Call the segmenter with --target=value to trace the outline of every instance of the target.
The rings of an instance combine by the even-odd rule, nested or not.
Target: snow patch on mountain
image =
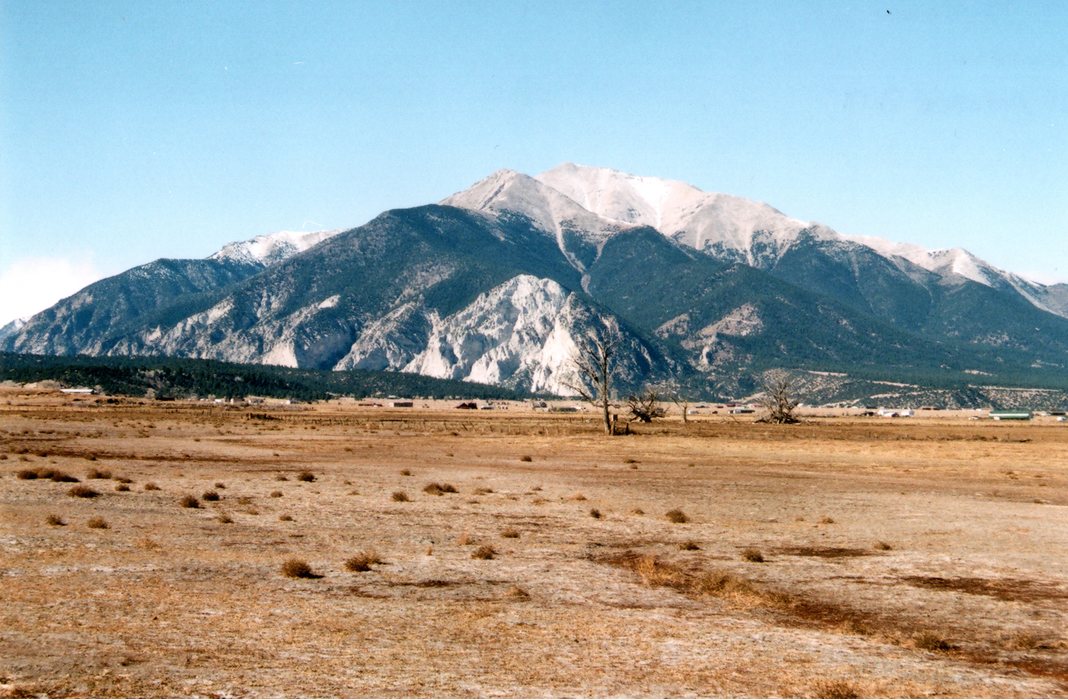
[[[209,257],[211,259],[261,264],[265,266],[271,266],[308,249],[340,233],[343,229],[311,232],[283,231],[258,236],[248,240],[230,243]]]

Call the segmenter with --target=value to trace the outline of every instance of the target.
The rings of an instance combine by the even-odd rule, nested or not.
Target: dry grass
[[[877,541],[873,546],[874,549],[880,551],[890,551],[894,548],[889,544],[883,541]]]
[[[286,514],[281,514],[278,519],[281,522],[294,522],[293,516]]]
[[[200,503],[198,499],[194,496],[188,493],[179,500],[179,505],[184,508],[189,508],[193,509],[200,508]]]
[[[51,526],[65,526],[66,522],[59,515],[51,514],[46,517],[46,523]]]
[[[371,570],[373,566],[383,563],[381,559],[375,550],[369,549],[360,552],[356,555],[347,559],[344,564],[344,568],[348,571],[355,572],[366,572]]]
[[[458,493],[456,487],[448,483],[442,483],[432,482],[423,487],[423,492],[431,495],[440,496],[444,494],[454,494]]]
[[[519,461],[524,462],[532,462],[533,460],[532,456],[528,455],[524,455],[519,458]]]
[[[672,509],[665,513],[666,519],[672,523],[681,524],[690,522],[690,518],[680,509]]]
[[[321,576],[315,573],[307,562],[300,559],[292,558],[285,561],[281,567],[281,571],[284,576],[291,578],[301,578],[308,579],[321,578]]]
[[[143,491],[157,491],[161,489],[156,483],[152,482],[146,482],[143,486]]]
[[[391,500],[395,502],[409,502],[410,500],[409,496],[403,491],[394,491],[391,495]]]
[[[741,558],[746,561],[754,563],[765,563],[765,557],[759,549],[753,548],[745,548],[741,553]]]
[[[838,679],[821,679],[814,683],[812,687],[812,695],[817,698],[822,698],[848,700],[864,697],[864,694],[850,681]]]
[[[77,483],[80,481],[71,475],[51,467],[36,467],[38,468],[20,470],[16,472],[16,477],[21,480],[50,480],[54,482],[67,483]]]
[[[284,496],[283,492],[276,490],[274,490],[268,495],[272,498],[280,498]]]
[[[487,544],[483,544],[476,549],[471,555],[471,559],[488,560],[494,559],[497,554],[497,550],[491,545]]]
[[[408,477],[413,475],[412,471],[406,468],[399,471],[400,475]]]
[[[416,696],[774,696],[778,695],[1063,696],[1067,581],[1055,553],[1068,546],[1068,533],[1055,517],[1068,502],[1068,434],[1060,425],[994,426],[984,423],[811,422],[787,431],[709,416],[639,427],[630,438],[603,438],[589,417],[507,412],[463,416],[336,405],[254,409],[276,419],[260,420],[239,409],[187,402],[128,402],[91,409],[7,405],[0,393],[0,451],[14,455],[0,483],[4,536],[0,569],[11,577],[0,622],[1,696],[17,686],[45,696],[381,696],[394,691],[397,677]],[[15,468],[35,467],[45,446],[51,453],[47,467],[82,475],[91,463],[163,486],[167,493],[107,494],[93,503],[66,500],[64,487],[16,479]],[[222,509],[176,517],[178,497],[225,481],[234,527],[222,524]],[[360,574],[342,568],[361,548],[389,541],[390,563]],[[317,563],[323,583],[283,577],[277,568],[290,556]],[[481,502],[418,494],[424,483],[445,478]],[[271,480],[297,463],[318,474],[318,484],[278,486]],[[400,470],[411,463],[420,480],[406,479],[414,503],[389,503]],[[958,648],[929,654],[911,639],[923,629]],[[272,488],[284,488],[286,512],[300,514],[299,524],[279,520],[281,501],[266,499]],[[662,514],[683,505],[696,522],[680,529]],[[774,564],[747,564],[738,554],[757,545]],[[505,553],[488,562],[469,557],[487,541]],[[637,552],[625,565],[606,565],[626,546]],[[55,512],[77,527],[40,527]],[[111,530],[88,530],[86,519],[105,516]],[[137,640],[137,659],[128,662],[122,640]],[[620,464],[624,456],[651,467],[635,472]],[[598,522],[585,517],[593,504],[607,507]],[[566,502],[576,492],[594,494],[586,504]],[[838,525],[817,524],[822,513],[834,513]],[[1012,464],[1020,479],[1006,480],[1003,465]],[[516,457],[536,454],[537,470]],[[639,504],[648,515],[622,517]],[[142,438],[148,418],[158,427]]]
[[[515,539],[520,537],[520,531],[513,527],[508,527],[500,532],[500,537],[510,539]]]
[[[104,470],[97,468],[90,468],[86,473],[86,478],[91,480],[100,479],[111,479],[112,475],[110,471]]]
[[[100,492],[95,490],[90,487],[84,485],[80,485],[71,488],[68,492],[68,495],[72,497],[85,498],[95,498],[101,496]]]
[[[590,508],[589,513],[590,517],[596,519],[601,519],[603,516],[600,510],[596,508]]]
[[[106,520],[103,518],[98,516],[89,519],[86,524],[88,528],[95,529],[109,529],[110,527]]]
[[[216,491],[207,491],[202,494],[201,499],[207,502],[215,502],[220,501],[221,497]]]
[[[530,599],[530,594],[523,588],[517,585],[512,585],[506,590],[505,597],[512,600],[521,601],[526,601]]]
[[[296,477],[298,481],[305,482],[312,482],[316,481],[316,476],[312,472],[304,470],[300,472]]]
[[[113,488],[117,492],[130,492],[131,490],[130,485],[123,483],[119,483]]]
[[[913,646],[919,649],[935,652],[946,652],[955,649],[954,645],[940,635],[930,631],[924,631],[915,635],[912,640]]]

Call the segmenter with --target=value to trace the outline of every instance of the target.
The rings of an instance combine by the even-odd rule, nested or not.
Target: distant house
[[[391,406],[395,408],[410,408],[414,407],[414,402],[411,400],[395,400],[391,402]]]
[[[998,421],[1009,420],[1021,420],[1028,421],[1032,419],[1033,415],[1032,410],[1020,409],[1015,410],[992,410],[989,415],[991,419]]]
[[[77,388],[67,388],[61,389],[61,392],[65,394],[86,395],[93,394],[94,390],[90,388],[79,387]]]

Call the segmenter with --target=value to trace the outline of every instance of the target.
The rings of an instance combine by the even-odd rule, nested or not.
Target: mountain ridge
[[[358,228],[315,232],[282,232],[231,243],[202,261],[153,261],[87,287],[0,338],[0,349],[41,354],[166,355],[326,369],[387,369],[469,381],[486,381],[522,390],[566,392],[570,359],[588,333],[620,328],[623,340],[621,388],[672,378],[689,386],[742,392],[760,372],[773,367],[927,373],[1000,372],[1040,376],[1063,369],[1068,346],[1068,286],[1040,285],[996,269],[962,250],[940,255],[907,245],[877,241],[874,247],[820,225],[791,218],[766,204],[700,189],[684,183],[565,163],[534,177],[502,169],[433,205],[386,211]]]

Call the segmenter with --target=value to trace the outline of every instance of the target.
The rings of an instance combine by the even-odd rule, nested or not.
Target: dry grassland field
[[[1068,423],[973,421],[943,413],[909,419],[808,417],[802,425],[773,426],[705,414],[685,425],[676,418],[638,427],[635,435],[605,438],[591,414],[538,414],[519,404],[499,411],[460,411],[442,404],[398,410],[345,404],[257,407],[115,399],[9,387],[0,393],[0,694],[104,696],[1067,696],[1068,692]]]

